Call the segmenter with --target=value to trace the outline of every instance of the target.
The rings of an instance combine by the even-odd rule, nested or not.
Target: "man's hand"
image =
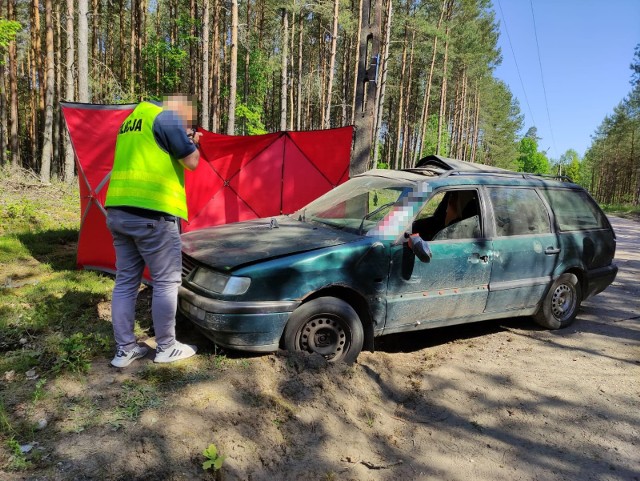
[[[187,129],[187,135],[192,141],[196,146],[199,146],[199,139],[201,138],[202,134],[201,132],[197,132],[195,128],[191,128]]]

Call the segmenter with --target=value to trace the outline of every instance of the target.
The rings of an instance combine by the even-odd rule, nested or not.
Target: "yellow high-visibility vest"
[[[128,206],[148,209],[167,213],[184,219],[188,219],[186,196],[184,186],[184,167],[157,144],[153,132],[153,122],[163,108],[150,102],[141,102],[125,120],[121,126],[117,136],[113,168],[105,203],[106,207]]]

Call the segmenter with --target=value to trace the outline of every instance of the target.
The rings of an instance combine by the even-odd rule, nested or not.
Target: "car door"
[[[557,236],[552,232],[550,216],[546,206],[534,188],[503,186],[487,187],[494,220],[493,251],[493,258],[486,309],[486,313],[514,311],[521,310],[520,314],[530,314],[543,297],[550,282],[560,254],[560,248]]]
[[[387,294],[387,313],[384,333],[389,333],[471,321],[473,317],[482,314],[485,307],[491,268],[491,245],[484,235],[483,202],[477,189],[457,190],[471,200],[464,206],[460,206],[460,210],[466,210],[461,219],[448,226],[440,225],[434,229],[434,223],[443,222],[449,189],[436,192],[425,205],[414,223],[414,232],[420,231],[429,232],[427,240],[432,253],[431,259],[426,263],[418,260],[406,243],[391,246],[391,260]],[[416,226],[423,223],[432,224],[425,228]]]

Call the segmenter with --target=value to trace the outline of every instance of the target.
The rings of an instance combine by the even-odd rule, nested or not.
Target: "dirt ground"
[[[70,406],[64,415],[40,412],[49,424],[34,436],[49,466],[37,471],[0,474],[2,480],[186,480],[215,479],[201,468],[203,449],[213,442],[225,458],[219,479],[260,481],[285,480],[488,480],[599,480],[640,481],[640,224],[628,219],[612,218],[618,237],[617,261],[620,268],[617,280],[607,291],[585,302],[574,325],[559,331],[544,331],[527,319],[512,319],[379,338],[375,353],[362,353],[354,366],[328,364],[320,357],[281,353],[250,358],[228,352],[226,360],[203,376],[199,361],[189,360],[167,370],[155,371],[149,358],[120,371],[108,367],[108,359],[97,359],[87,377],[61,377],[48,387],[50,395]],[[115,406],[130,406],[138,395],[140,413],[132,421],[108,419]],[[142,382],[155,376],[160,376],[159,397],[146,396]],[[212,346],[192,330],[180,334],[210,354]]]

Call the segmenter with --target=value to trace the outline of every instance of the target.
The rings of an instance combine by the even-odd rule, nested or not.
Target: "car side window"
[[[478,192],[474,190],[450,190],[438,192],[425,203],[412,226],[412,233],[418,233],[424,240],[431,241],[480,238],[481,234],[480,212],[478,200]]]
[[[543,195],[546,197],[553,209],[557,223],[561,231],[580,230],[606,228],[607,225],[604,216],[601,211],[586,192],[578,190],[562,189],[542,190]]]
[[[497,236],[509,236],[539,234],[551,232],[550,220],[546,207],[534,189],[519,188],[495,187],[489,189],[490,197],[493,207]]]

